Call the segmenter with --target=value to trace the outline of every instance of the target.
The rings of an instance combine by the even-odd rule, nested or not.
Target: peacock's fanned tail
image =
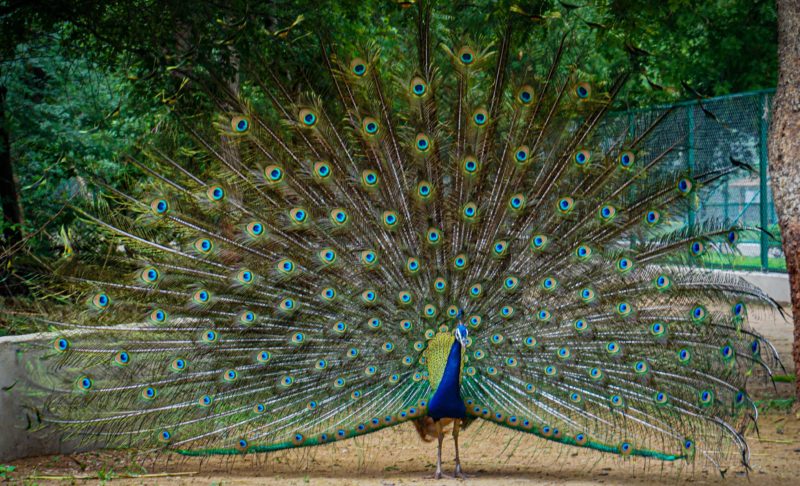
[[[623,118],[608,112],[635,72],[621,67],[605,81],[586,74],[570,33],[554,37],[550,23],[535,22],[516,11],[506,12],[496,40],[433,40],[431,8],[423,1],[403,14],[416,29],[415,56],[367,45],[360,50],[322,44],[318,60],[330,73],[325,92],[294,92],[270,63],[251,67],[242,76],[242,95],[215,87],[221,113],[213,129],[186,123],[191,146],[170,152],[151,143],[133,160],[151,193],[142,197],[106,187],[105,206],[81,211],[81,218],[112,242],[112,251],[90,259],[81,252],[57,266],[47,287],[74,302],[65,313],[38,316],[41,324],[60,330],[47,354],[45,383],[55,388],[44,418],[58,430],[116,446],[163,447],[189,454],[233,454],[314,445],[364,434],[425,415],[430,390],[423,352],[438,330],[453,330],[460,309],[470,330],[462,388],[469,414],[549,440],[609,452],[671,460],[702,454],[716,463],[733,444],[747,458],[740,421],[756,414],[745,388],[746,377],[772,360],[772,348],[746,326],[748,304],[772,304],[765,294],[737,278],[701,269],[703,255],[732,249],[741,230],[724,221],[704,221],[689,227],[679,219],[703,192],[735,169],[726,162],[697,159],[689,172],[684,158],[692,134],[668,112]],[[513,46],[535,42],[540,46],[536,59],[521,61]]]

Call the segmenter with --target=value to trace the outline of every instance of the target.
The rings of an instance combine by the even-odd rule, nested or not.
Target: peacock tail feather
[[[240,92],[213,84],[220,115],[212,127],[185,122],[189,145],[170,151],[152,142],[131,158],[149,192],[132,195],[106,185],[101,203],[76,209],[84,221],[113,243],[111,252],[100,256],[78,250],[55,265],[40,287],[72,303],[64,310],[33,317],[58,333],[47,353],[42,381],[53,387],[44,420],[61,433],[99,440],[108,445],[164,448],[194,455],[258,452],[312,445],[353,437],[426,416],[427,403],[442,374],[460,312],[470,331],[460,386],[469,415],[553,441],[618,454],[673,460],[702,456],[718,462],[732,445],[748,459],[741,426],[757,412],[745,389],[746,378],[775,359],[773,348],[746,326],[749,305],[774,305],[764,293],[736,277],[702,269],[703,255],[734,250],[740,232],[756,230],[717,220],[686,224],[679,217],[706,191],[738,169],[718,160],[697,160],[687,172],[684,155],[692,134],[668,112],[621,118],[610,111],[639,74],[631,63],[617,67],[604,79],[592,75],[570,30],[593,28],[524,14],[518,7],[500,13],[501,33],[476,39],[432,26],[457,20],[436,18],[428,1],[403,10],[417,55],[365,41],[361,50],[322,42],[318,60],[330,73],[326,90],[294,92],[272,62],[247,67]],[[537,43],[536,59],[517,57],[512,46]]]

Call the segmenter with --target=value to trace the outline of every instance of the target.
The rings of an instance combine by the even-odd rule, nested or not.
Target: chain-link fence
[[[753,229],[742,233],[738,246],[739,254],[704,256],[705,265],[714,267],[777,272],[786,272],[786,264],[780,241],[780,232],[771,191],[768,184],[767,159],[767,136],[774,90],[764,90],[695,101],[672,104],[671,124],[677,122],[684,127],[671,127],[687,133],[688,139],[683,159],[690,174],[695,163],[713,158],[751,166],[752,171],[741,171],[739,175],[710,190],[701,191],[696,204],[688,210],[684,220],[691,223],[711,219],[722,220]],[[631,118],[646,117],[669,108],[663,106],[632,111],[625,114]]]

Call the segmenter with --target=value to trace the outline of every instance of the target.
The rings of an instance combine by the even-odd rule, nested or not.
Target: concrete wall
[[[750,283],[760,288],[779,303],[784,304],[790,304],[791,296],[788,274],[784,273],[741,272],[736,272]]]
[[[13,385],[23,383],[25,379],[24,360],[33,357],[36,352],[25,346],[35,342],[48,342],[54,336],[46,334],[35,334],[31,335],[0,337],[0,389],[12,388],[6,391],[0,391],[0,441],[0,462],[31,456],[68,453],[77,451],[75,445],[61,440],[42,431],[34,432],[27,430],[29,425],[28,414],[24,408],[19,386]]]
[[[65,454],[77,451],[74,443],[65,442],[41,432],[31,432],[26,429],[28,423],[20,394],[15,387],[6,392],[0,391],[0,447],[0,462],[22,457],[53,454]],[[15,383],[24,381],[25,371],[23,359],[28,360],[35,357],[36,351],[25,346],[35,342],[46,343],[55,338],[55,334],[33,334],[35,335],[13,336],[0,338],[0,388],[9,387]],[[741,272],[740,275],[749,282],[759,287],[777,301],[783,304],[788,303],[790,294],[787,274]]]

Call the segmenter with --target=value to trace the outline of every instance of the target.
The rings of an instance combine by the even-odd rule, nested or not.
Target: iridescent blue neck
[[[466,414],[466,408],[460,394],[461,348],[461,344],[456,340],[451,347],[443,376],[438,388],[429,402],[428,413],[434,420],[438,420],[442,418],[465,418]]]

